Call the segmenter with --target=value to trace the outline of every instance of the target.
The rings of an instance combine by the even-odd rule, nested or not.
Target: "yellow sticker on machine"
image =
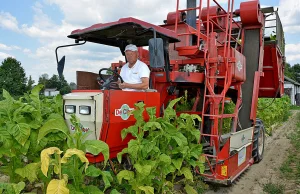
[[[221,167],[221,175],[223,176],[227,176],[227,167],[228,166],[224,165],[222,166]]]

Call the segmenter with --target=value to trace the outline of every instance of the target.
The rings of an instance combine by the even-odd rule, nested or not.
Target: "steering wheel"
[[[114,82],[116,82],[118,77],[119,78],[120,78],[122,84],[124,81],[121,76],[116,72],[118,71],[115,71],[109,68],[103,68],[99,70],[99,74],[100,80],[101,80],[105,83],[102,84],[102,88],[105,89],[120,89]],[[108,77],[104,77],[104,74],[101,74],[102,70],[103,72],[104,70],[109,71],[113,73],[112,75]],[[114,85],[112,84],[114,83]]]

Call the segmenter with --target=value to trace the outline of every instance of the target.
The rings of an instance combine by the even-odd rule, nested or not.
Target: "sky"
[[[176,10],[176,0],[78,0],[71,1],[67,0],[10,0],[8,1],[2,1],[0,8],[0,62],[10,56],[15,58],[20,61],[26,73],[27,78],[31,75],[36,82],[40,76],[45,73],[51,76],[57,73],[56,67],[55,48],[60,45],[73,44],[74,40],[66,37],[74,30],[85,28],[98,23],[103,23],[116,21],[120,18],[129,17],[134,17],[145,21],[151,23],[159,25],[165,20],[168,13]],[[118,48],[111,47],[92,43],[87,43],[82,46],[63,48],[58,51],[58,57],[66,56],[64,75],[68,82],[76,82],[76,71],[83,71],[98,72],[100,68],[109,67],[112,62],[117,62],[124,59]],[[274,6],[279,9],[279,14],[285,31],[286,47],[286,61],[292,65],[300,62],[300,0],[259,0],[262,7]],[[239,8],[241,0],[235,0],[235,9]],[[218,2],[222,3],[227,2],[227,0],[219,0]],[[180,0],[182,6],[186,0]]]

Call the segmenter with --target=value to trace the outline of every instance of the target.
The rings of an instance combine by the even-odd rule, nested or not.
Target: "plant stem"
[[[59,170],[58,168],[59,172],[58,171],[59,175],[58,173],[59,176],[60,181],[62,179],[61,166],[61,159],[60,155],[56,153],[55,156],[58,164]]]

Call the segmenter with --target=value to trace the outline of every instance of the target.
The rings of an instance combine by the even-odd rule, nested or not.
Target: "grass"
[[[263,191],[268,194],[283,194],[284,192],[284,185],[280,184],[268,183],[263,186]]]
[[[300,110],[300,106],[292,105],[291,105],[290,109],[293,110]]]
[[[280,169],[281,174],[284,179],[291,180],[299,183],[300,181],[300,151],[299,153],[300,147],[300,113],[296,113],[298,114],[296,116],[298,121],[296,126],[296,130],[290,134],[288,136],[291,142],[292,146],[288,153],[288,157],[287,158],[282,164],[279,169]],[[269,190],[276,189],[274,186],[270,185],[269,185],[265,187]],[[298,193],[300,193],[299,190]]]

